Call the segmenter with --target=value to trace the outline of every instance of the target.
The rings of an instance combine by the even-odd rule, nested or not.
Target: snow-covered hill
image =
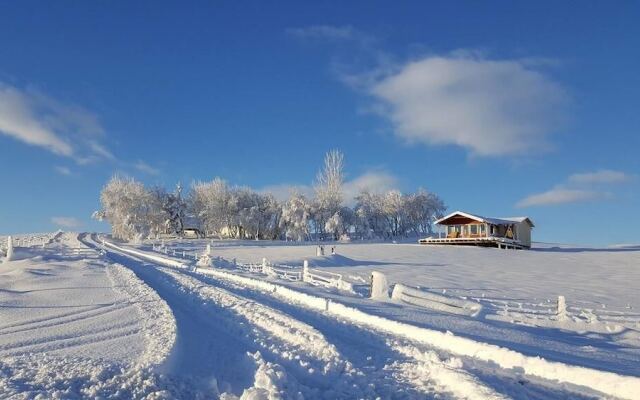
[[[327,245],[325,256],[316,256],[316,246],[280,243],[200,240],[105,246],[97,235],[64,233],[42,246],[41,241],[25,239],[17,260],[0,264],[0,398],[102,397],[107,398],[473,398],[634,398],[640,391],[640,302],[636,287],[640,277],[640,249],[631,246],[606,249],[545,246],[529,251],[423,246],[408,244],[338,244],[334,256]],[[414,302],[398,298],[368,299],[370,272],[384,272],[391,286],[400,283],[417,289],[431,300]],[[442,305],[441,301],[457,304],[477,303],[479,312],[457,313]],[[565,295],[568,305],[566,319],[557,316],[556,296]],[[207,245],[211,248],[210,267],[195,268]],[[309,262],[309,271],[319,279],[302,279],[304,259]],[[331,279],[337,279],[346,284],[333,285]]]

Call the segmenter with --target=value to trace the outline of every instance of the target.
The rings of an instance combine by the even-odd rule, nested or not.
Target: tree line
[[[182,235],[184,228],[197,228],[209,237],[245,239],[322,240],[392,238],[432,233],[432,223],[435,218],[442,216],[447,207],[438,196],[423,189],[407,194],[394,190],[383,193],[363,189],[355,198],[352,206],[346,205],[344,195],[344,155],[334,149],[326,154],[323,167],[319,171],[310,197],[298,192],[292,192],[286,201],[278,201],[271,193],[262,193],[245,186],[232,186],[219,177],[207,182],[194,182],[186,196],[180,184],[171,192],[162,187],[147,187],[132,178],[113,176],[100,193],[101,210],[94,213],[94,218],[110,223],[114,238],[131,241],[157,237],[163,234]]]

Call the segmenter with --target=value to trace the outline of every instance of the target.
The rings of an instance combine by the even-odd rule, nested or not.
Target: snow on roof
[[[520,222],[528,221],[531,226],[534,227],[533,221],[528,217],[506,217],[500,218],[486,217],[472,214],[461,211],[456,211],[449,214],[444,217],[439,219],[435,221],[435,224],[439,224],[456,215],[463,216],[479,222],[488,223],[495,225],[504,225],[511,224],[515,222],[522,223]]]

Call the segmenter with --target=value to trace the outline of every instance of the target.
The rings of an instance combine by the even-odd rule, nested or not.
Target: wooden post
[[[560,295],[557,300],[557,317],[558,321],[563,321],[567,319],[566,311],[566,300],[564,296]]]
[[[6,257],[5,261],[11,261],[13,256],[14,247],[13,243],[13,239],[12,236],[8,236],[7,240],[7,244]]]
[[[306,282],[310,281],[309,277],[308,266],[309,268],[308,260],[305,259],[303,262],[303,268],[302,279],[305,283]]]

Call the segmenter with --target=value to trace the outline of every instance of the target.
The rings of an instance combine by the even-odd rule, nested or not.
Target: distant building
[[[434,222],[440,229],[439,238],[432,237],[418,240],[420,244],[470,245],[492,247],[522,249],[531,247],[531,231],[534,226],[532,220],[528,217],[493,218],[480,216],[460,211],[456,211]]]
[[[195,228],[184,228],[183,231],[183,237],[186,238],[204,238],[205,236],[199,229]]]

